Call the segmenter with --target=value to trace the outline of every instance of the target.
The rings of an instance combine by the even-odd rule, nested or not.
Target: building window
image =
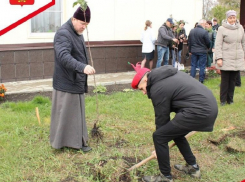
[[[61,25],[61,19],[62,15],[61,6],[61,1],[56,1],[54,6],[51,7],[31,19],[31,33],[53,33],[57,31]]]

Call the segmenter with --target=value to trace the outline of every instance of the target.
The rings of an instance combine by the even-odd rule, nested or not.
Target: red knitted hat
[[[133,89],[137,89],[138,87],[139,82],[140,82],[144,75],[148,72],[150,72],[150,69],[146,68],[141,68],[141,63],[139,62],[135,64],[137,65],[135,66],[132,64],[131,64],[135,70],[137,72],[132,81],[131,85]]]
[[[84,10],[83,12],[81,8],[80,5],[74,14],[73,17],[79,20],[89,23],[90,22],[91,14],[90,9],[87,5],[87,8],[85,12],[85,17],[84,14]]]

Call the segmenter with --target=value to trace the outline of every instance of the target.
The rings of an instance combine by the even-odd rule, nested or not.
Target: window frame
[[[35,33],[31,32],[32,30],[31,31],[32,27],[32,23],[31,19],[29,20],[27,21],[29,21],[28,36],[29,39],[36,39],[40,38],[51,39],[53,38],[56,32],[49,32]],[[60,11],[51,11],[54,12],[60,12],[61,25],[62,27],[63,21],[63,16],[64,12],[63,7],[63,1],[59,2],[61,3],[61,6]],[[45,13],[43,12],[42,12],[40,13]],[[45,11],[47,11],[46,9]]]

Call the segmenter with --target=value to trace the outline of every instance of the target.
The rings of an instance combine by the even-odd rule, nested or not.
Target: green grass
[[[151,101],[139,91],[132,92],[119,92],[108,95],[102,94],[98,94],[99,104],[99,123],[101,131],[104,133],[104,140],[98,143],[91,137],[89,143],[93,150],[89,153],[78,152],[70,149],[56,150],[51,148],[49,142],[49,133],[51,102],[48,98],[38,97],[29,102],[22,102],[14,103],[6,102],[0,105],[0,181],[7,182],[28,181],[47,182],[68,182],[80,181],[84,182],[115,181],[138,181],[139,176],[156,174],[160,174],[156,160],[152,160],[128,174],[123,175],[128,168],[149,156],[154,149],[152,138],[152,134],[155,130],[154,119],[154,113]],[[244,113],[245,103],[245,86],[235,89],[234,105],[219,107],[219,113],[213,133],[199,132],[189,139],[193,151],[201,168],[202,174],[202,179],[194,181],[207,182],[228,182],[226,181],[238,182],[245,178],[245,154],[240,152],[232,153],[226,150],[227,144],[236,146],[234,138],[237,138],[236,133],[245,130],[245,117]],[[86,96],[86,116],[89,133],[90,132],[97,117],[96,110],[96,96]],[[211,89],[219,104],[219,88],[220,78],[214,78],[207,81],[205,85]],[[184,161],[176,146],[170,150],[171,164],[179,163],[184,164]],[[194,180],[188,176],[180,173],[173,169],[171,170],[175,177],[175,182],[189,182]],[[217,146],[209,142],[209,138],[217,138],[225,134],[229,135]],[[35,112],[36,107],[38,106],[41,120],[41,125],[39,125]],[[237,127],[235,130],[223,131],[223,129],[231,126]],[[237,140],[239,145],[245,145],[245,139],[241,140]],[[242,77],[242,82],[245,83],[245,77]]]

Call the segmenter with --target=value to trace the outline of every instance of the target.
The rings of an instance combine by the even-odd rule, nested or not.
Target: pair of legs
[[[241,79],[240,72],[239,70],[236,78],[235,86],[236,86],[240,87],[241,85]]]
[[[141,63],[141,68],[144,68],[145,66],[146,61],[149,61],[149,66],[151,71],[153,67],[154,52],[154,49],[152,52],[148,53],[142,53],[143,59]]]
[[[146,57],[142,60],[141,64],[141,68],[144,68],[145,66],[146,60],[147,62]],[[151,71],[153,67],[153,60],[150,60],[149,63],[149,67]]]
[[[227,102],[228,104],[233,103],[233,99],[235,87],[236,79],[238,75],[239,72],[237,71],[227,71],[221,70],[221,78],[220,95],[220,101],[221,103],[225,103]]]
[[[205,76],[205,70],[207,59],[207,54],[205,53],[193,53],[191,57],[191,75],[194,79],[196,75],[196,69],[198,62],[199,64],[200,71],[199,74],[199,80],[202,84],[204,82]]]
[[[182,129],[172,124],[172,122],[171,121],[157,129],[153,134],[153,139],[158,162],[159,168],[161,172],[164,176],[168,176],[171,175],[170,159],[169,155],[169,151],[168,142],[172,141],[173,139],[175,143],[179,149],[185,160],[189,165],[195,165],[196,163],[196,159],[192,152],[188,142],[185,136],[187,134],[191,131],[183,129]]]
[[[174,50],[171,50],[172,54],[172,66],[175,67],[176,57],[176,50],[172,49]],[[178,62],[181,63],[181,56],[182,50],[178,51]]]
[[[171,49],[172,59],[172,66],[175,67],[176,57],[176,51],[173,49]]]
[[[161,66],[163,60],[164,58],[164,65],[168,65],[169,57],[169,47],[165,47],[157,45],[157,47],[158,57],[156,66],[157,68]]]
[[[181,63],[181,58],[182,50],[179,50],[178,53],[178,62]]]
[[[211,67],[211,65],[213,61],[213,52],[208,52],[207,57],[207,62],[206,66],[209,67]]]

